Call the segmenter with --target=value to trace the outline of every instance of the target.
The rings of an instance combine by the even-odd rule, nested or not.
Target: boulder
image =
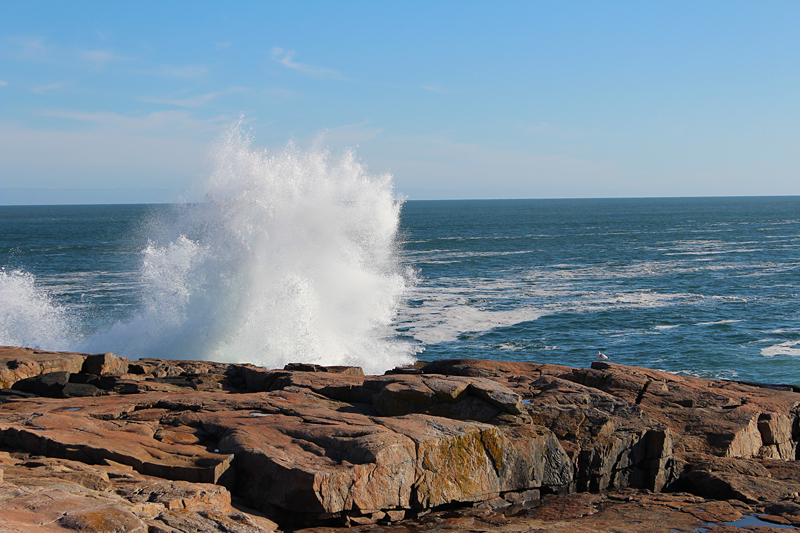
[[[690,492],[708,498],[718,498],[728,500],[738,500],[750,504],[760,504],[766,502],[778,502],[793,498],[800,494],[800,464],[796,461],[782,462],[777,469],[774,462],[727,457],[703,456],[687,456],[683,474],[670,489]]]
[[[259,514],[236,508],[227,489],[218,485],[171,481],[141,475],[128,467],[111,461],[98,465],[89,465],[76,461],[31,456],[22,452],[0,452],[0,465],[3,475],[0,486],[0,528],[4,531],[40,531],[130,532],[147,533],[153,531],[192,533],[199,531],[235,531],[251,533],[265,533],[278,530],[278,525]]]
[[[69,352],[49,352],[27,348],[0,346],[0,389],[10,388],[16,382],[26,378],[30,378],[45,373],[60,372],[79,373],[83,366],[86,354],[81,354]]]
[[[112,353],[105,353],[101,354],[86,355],[82,369],[82,373],[97,375],[106,375],[111,374],[118,375],[127,373],[128,369],[129,361],[123,359]]]

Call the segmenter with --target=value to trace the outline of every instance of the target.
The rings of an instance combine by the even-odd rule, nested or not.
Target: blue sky
[[[301,146],[325,145],[335,152],[351,146],[373,174],[391,172],[397,192],[412,199],[758,195],[800,195],[800,1],[583,1],[185,2],[49,2],[2,0],[0,4],[0,204],[73,202],[170,201],[209,171],[209,153],[221,130],[242,115],[258,146],[279,150],[291,140]]]

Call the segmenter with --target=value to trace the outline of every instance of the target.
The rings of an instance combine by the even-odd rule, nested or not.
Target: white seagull
[[[597,355],[597,359],[601,360],[605,360],[610,358],[609,357],[603,353],[598,351]]]

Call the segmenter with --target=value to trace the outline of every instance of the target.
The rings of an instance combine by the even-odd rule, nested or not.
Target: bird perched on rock
[[[597,355],[597,359],[601,360],[605,360],[610,358],[609,357],[603,353],[598,351]]]

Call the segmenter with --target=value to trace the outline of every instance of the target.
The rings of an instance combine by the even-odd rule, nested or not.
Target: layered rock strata
[[[534,520],[531,509],[544,509],[542,501],[570,501],[571,494],[640,489],[635,495],[670,492],[687,499],[734,501],[757,512],[793,517],[795,505],[800,512],[800,472],[797,468],[800,436],[800,390],[791,386],[767,386],[700,379],[598,361],[589,370],[542,364],[459,360],[440,361],[367,377],[357,368],[294,364],[277,371],[246,365],[148,359],[132,362],[111,354],[54,353],[0,346],[0,466],[5,474],[0,489],[0,522],[16,517],[17,530],[140,531],[265,531],[309,525],[415,523],[436,509],[457,508],[466,525],[477,511],[499,522]],[[46,507],[56,494],[73,503],[59,511]],[[103,528],[103,523],[128,525]]]

